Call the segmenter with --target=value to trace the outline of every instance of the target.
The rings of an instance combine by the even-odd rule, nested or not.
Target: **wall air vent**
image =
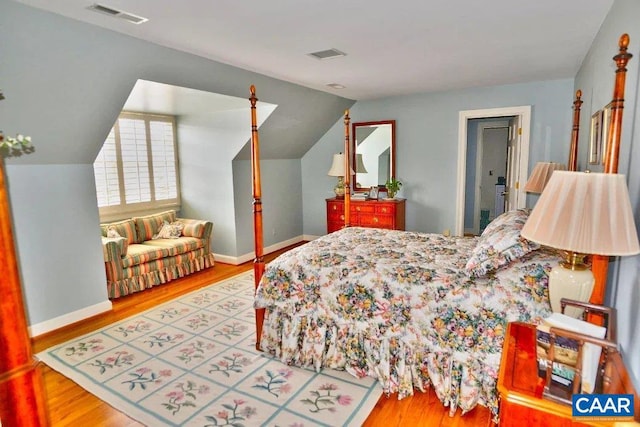
[[[309,53],[308,55],[320,60],[346,56],[346,53],[340,51],[336,49],[333,48],[331,49]]]
[[[103,5],[98,4],[94,4],[87,7],[87,9],[100,13],[118,18],[134,24],[141,24],[149,20],[146,18],[142,17],[126,12],[111,8]]]

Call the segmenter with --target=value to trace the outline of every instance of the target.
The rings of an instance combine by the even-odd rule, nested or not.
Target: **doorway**
[[[480,235],[488,223],[505,211],[506,197],[507,164],[509,148],[509,122],[511,118],[505,118],[501,120],[489,119],[471,119],[468,124],[468,134],[467,155],[470,159],[467,164],[465,204],[465,218],[464,231],[465,235]],[[472,152],[476,152],[474,160]]]
[[[505,188],[502,192],[504,197],[504,209],[508,210],[526,207],[526,195],[520,182],[524,182],[528,174],[529,142],[531,106],[520,106],[503,108],[461,111],[459,115],[459,133],[456,216],[455,234],[460,236],[467,232],[475,234],[479,233],[482,212],[480,199],[476,204],[477,196],[477,187],[482,184],[476,184],[478,155],[477,151],[469,153],[467,147],[468,137],[472,120],[483,119],[493,119],[482,121],[488,123],[498,123],[486,128],[506,128],[508,141],[506,149],[506,155],[504,175]],[[493,187],[494,198],[493,203],[495,217],[496,195],[495,184],[499,175],[492,175],[490,180],[494,180]],[[478,207],[477,228],[475,216]],[[491,187],[488,182],[484,185]],[[492,173],[497,173],[495,168]]]

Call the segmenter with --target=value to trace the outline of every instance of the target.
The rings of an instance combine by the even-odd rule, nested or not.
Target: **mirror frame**
[[[396,174],[395,162],[396,152],[395,154],[396,142],[396,120],[382,120],[380,121],[358,122],[352,122],[351,158],[351,162],[353,170],[357,170],[356,167],[356,131],[358,127],[381,125],[390,124],[391,126],[390,162],[390,178],[395,178]],[[352,178],[353,187],[354,191],[367,191],[370,187],[361,187],[357,186],[356,175],[354,174]],[[378,188],[383,191],[387,191],[384,184],[379,184]]]

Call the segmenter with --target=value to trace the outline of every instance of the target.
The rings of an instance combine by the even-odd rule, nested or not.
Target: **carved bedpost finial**
[[[570,147],[570,151],[567,169],[571,171],[576,171],[577,169],[578,140],[579,136],[579,132],[580,112],[583,101],[581,100],[582,92],[581,90],[577,90],[575,99],[573,105],[574,114],[573,117],[573,123]]]
[[[256,89],[254,85],[251,85],[250,88],[250,97],[249,99],[251,103],[251,107],[255,109],[256,103],[258,100],[256,96]]]
[[[628,34],[627,33],[623,33],[625,34],[622,34],[619,40],[619,46],[622,51],[623,49],[626,51],[628,47],[630,39]]]
[[[633,55],[627,51],[630,41],[629,35],[626,33],[620,37],[619,42],[619,53],[613,57],[613,58],[617,65],[617,72],[626,71],[626,66],[628,62],[632,57]]]

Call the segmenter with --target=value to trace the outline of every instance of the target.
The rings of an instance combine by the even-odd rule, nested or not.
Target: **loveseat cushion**
[[[146,241],[140,244],[134,244],[129,246],[127,255],[122,258],[122,264],[123,268],[143,264],[152,261],[168,257],[184,254],[204,247],[204,242],[200,239],[189,237],[182,237],[175,239],[158,239]]]
[[[136,243],[142,243],[146,241],[151,240],[153,236],[157,234],[162,227],[165,221],[172,224],[176,219],[176,212],[172,210],[171,211],[167,211],[156,214],[138,217],[133,217],[132,219],[135,223],[137,235],[137,239]]]
[[[125,268],[136,265],[143,264],[147,262],[171,256],[168,248],[159,247],[140,244],[132,244],[128,246],[127,255],[122,258],[122,267]]]
[[[126,238],[128,244],[138,243],[138,235],[137,235],[135,222],[131,219],[126,219],[118,222],[106,223],[100,224],[102,236],[107,237],[108,230],[111,228],[117,232],[119,236]]]
[[[174,256],[190,252],[204,247],[204,243],[202,239],[191,237],[187,237],[183,236],[175,239],[159,239],[143,242],[144,246],[154,247],[168,250],[170,256]]]

